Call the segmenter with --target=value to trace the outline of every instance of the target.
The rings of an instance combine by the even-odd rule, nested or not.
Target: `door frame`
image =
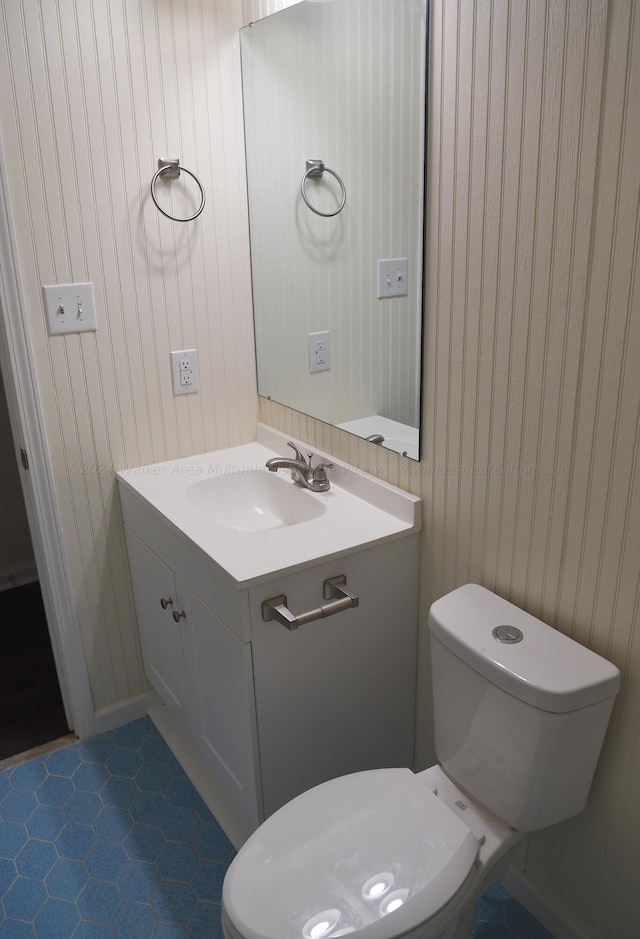
[[[96,733],[95,715],[65,545],[50,453],[47,442],[32,348],[27,325],[25,300],[20,273],[14,222],[11,209],[5,153],[0,130],[0,367],[4,381],[15,450],[49,631],[65,711],[69,725],[80,738]],[[28,469],[23,468],[20,451],[27,453]]]

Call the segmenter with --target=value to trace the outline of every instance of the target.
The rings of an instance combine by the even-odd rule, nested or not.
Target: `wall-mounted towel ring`
[[[179,164],[179,159],[166,160],[158,159],[158,169],[155,173],[152,179],[150,188],[153,201],[159,211],[168,218],[174,221],[183,222],[191,221],[198,217],[204,208],[205,202],[205,193],[202,184],[196,175],[192,172]],[[156,197],[155,189],[158,178],[162,176],[167,179],[175,179],[179,177],[181,171],[193,178],[199,188],[201,197],[201,201],[199,206],[195,213],[185,218],[176,217],[171,215],[161,207]]]
[[[340,213],[344,207],[346,202],[346,190],[342,179],[337,173],[325,165],[322,160],[307,160],[306,163],[307,168],[302,180],[301,187],[301,193],[305,203],[311,211],[320,216],[327,217],[332,217]],[[307,182],[310,177],[317,178],[322,176],[324,172],[331,174],[339,183],[341,190],[341,201],[339,206],[334,212],[323,212],[314,207],[309,200],[306,191],[306,186]]]

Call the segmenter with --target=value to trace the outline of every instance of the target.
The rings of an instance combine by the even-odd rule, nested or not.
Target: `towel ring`
[[[338,215],[344,207],[346,202],[346,190],[342,179],[337,173],[325,165],[322,160],[307,160],[306,165],[307,169],[302,179],[301,188],[301,193],[305,203],[311,211],[320,216],[325,217],[332,217]],[[318,178],[322,176],[324,172],[331,174],[339,183],[341,190],[341,201],[339,206],[334,212],[323,212],[314,207],[309,200],[306,191],[306,183],[310,177]]]
[[[169,160],[158,159],[158,169],[155,173],[152,179],[150,189],[153,201],[157,209],[168,218],[174,221],[181,222],[188,222],[193,220],[201,214],[205,205],[205,194],[203,186],[197,176],[191,171],[179,164],[179,159]],[[181,171],[190,176],[196,183],[200,191],[201,201],[199,206],[195,213],[190,216],[183,218],[177,217],[170,214],[162,208],[157,199],[155,189],[157,181],[161,175],[166,175],[166,179],[175,179],[179,177]]]

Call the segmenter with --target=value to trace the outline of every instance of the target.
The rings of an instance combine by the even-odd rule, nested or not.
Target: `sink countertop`
[[[278,574],[288,573],[418,531],[421,527],[421,499],[319,451],[314,451],[314,463],[331,461],[335,467],[327,472],[332,485],[328,492],[314,493],[294,483],[288,470],[277,470],[282,484],[302,491],[291,498],[303,496],[319,504],[318,514],[297,523],[259,530],[242,530],[217,522],[215,512],[203,511],[201,502],[193,500],[193,486],[205,480],[229,476],[246,477],[248,502],[251,496],[251,476],[267,473],[265,462],[275,456],[293,457],[287,442],[290,438],[304,453],[310,449],[303,443],[260,423],[257,428],[257,441],[227,449],[121,471],[117,474],[119,482],[201,549],[237,587],[248,587],[267,580]]]

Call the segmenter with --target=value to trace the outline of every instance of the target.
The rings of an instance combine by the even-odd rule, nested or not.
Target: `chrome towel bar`
[[[323,583],[323,597],[332,601],[319,607],[298,615],[293,614],[288,608],[286,595],[278,595],[262,602],[262,616],[264,621],[274,620],[290,630],[294,630],[303,625],[359,605],[359,597],[346,588],[346,575],[339,575],[326,579]]]

